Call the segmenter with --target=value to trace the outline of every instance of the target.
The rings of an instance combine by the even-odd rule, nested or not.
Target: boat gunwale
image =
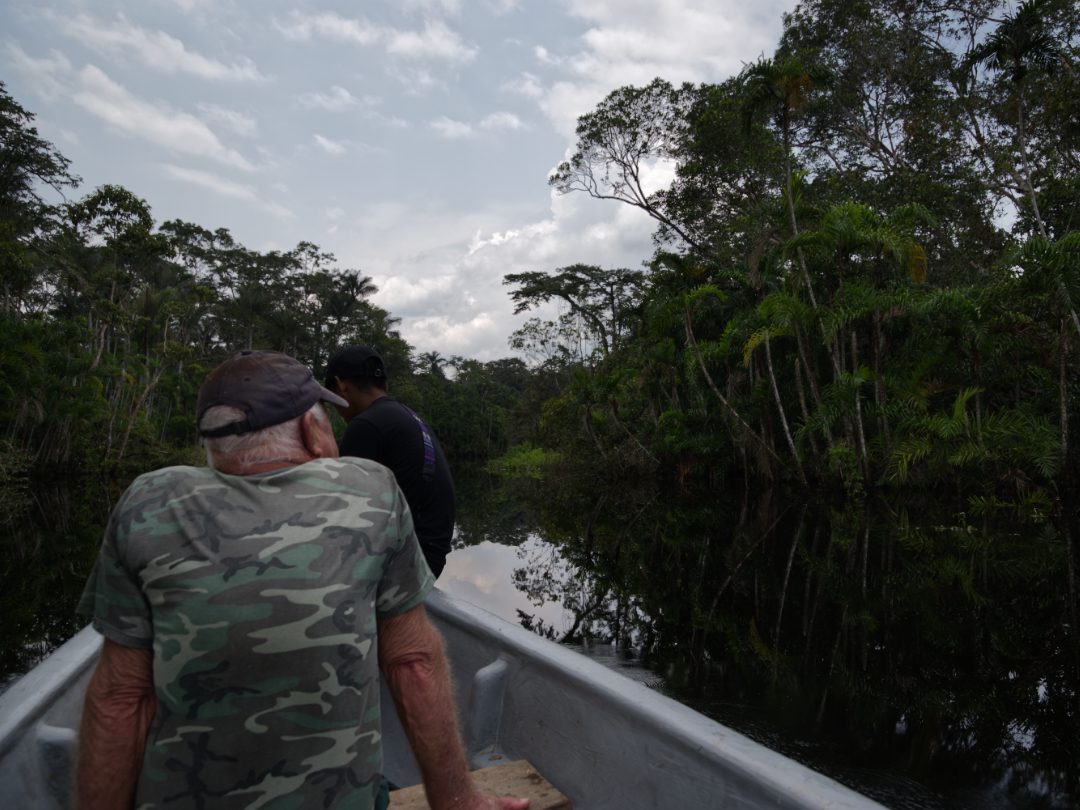
[[[426,601],[426,609],[458,631],[483,639],[492,634],[498,635],[502,656],[518,656],[553,673],[561,680],[572,683],[631,716],[637,715],[662,739],[692,756],[721,766],[794,801],[794,805],[782,801],[776,806],[862,810],[885,810],[883,805],[826,775],[771,749],[677,701],[577,652],[511,623],[473,604],[435,589]]]
[[[18,744],[23,734],[42,718],[59,699],[95,661],[103,640],[100,634],[89,623],[31,670],[18,679],[0,695],[0,758]]]

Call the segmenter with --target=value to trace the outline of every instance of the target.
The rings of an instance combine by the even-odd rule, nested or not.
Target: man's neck
[[[388,397],[387,391],[383,390],[374,389],[365,391],[358,392],[357,403],[358,409],[358,413],[362,413],[368,409],[372,405],[379,400]]]
[[[237,464],[226,461],[216,466],[217,471],[228,475],[243,476],[255,475],[293,467],[313,460],[316,456],[309,456],[303,459],[274,459],[244,464]]]

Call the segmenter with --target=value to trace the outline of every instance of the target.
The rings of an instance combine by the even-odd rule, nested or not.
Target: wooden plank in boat
[[[530,810],[572,810],[572,804],[525,759],[473,771],[471,775],[475,783],[482,792],[498,795],[511,795],[530,799]],[[390,792],[389,810],[430,810],[421,784]]]

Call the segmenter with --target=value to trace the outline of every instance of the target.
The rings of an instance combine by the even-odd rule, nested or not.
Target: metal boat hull
[[[772,751],[682,705],[579,654],[508,623],[476,607],[435,590],[426,603],[429,615],[444,636],[457,687],[458,709],[470,758],[476,767],[525,757],[572,802],[576,810],[654,810],[658,808],[792,808],[796,810],[876,810],[881,806],[834,781]],[[100,635],[87,627],[0,697],[0,807],[64,810],[70,806],[71,768],[83,691],[101,644]],[[384,770],[392,783],[405,787],[420,780],[385,687],[383,697]]]

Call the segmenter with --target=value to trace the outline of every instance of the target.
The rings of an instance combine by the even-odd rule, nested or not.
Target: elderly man
[[[170,467],[138,477],[113,510],[100,555],[80,605],[106,640],[87,692],[77,762],[77,793],[81,810],[129,808],[287,809],[385,807],[385,791],[380,791],[379,670],[386,678],[421,770],[431,808],[524,810],[528,801],[481,795],[469,776],[457,728],[442,643],[421,606],[434,581],[417,544],[407,505],[388,468],[362,459],[340,459],[322,402],[343,405],[341,398],[320,386],[306,367],[283,354],[244,351],[221,364],[203,381],[198,400],[198,430],[205,440],[210,468]]]

